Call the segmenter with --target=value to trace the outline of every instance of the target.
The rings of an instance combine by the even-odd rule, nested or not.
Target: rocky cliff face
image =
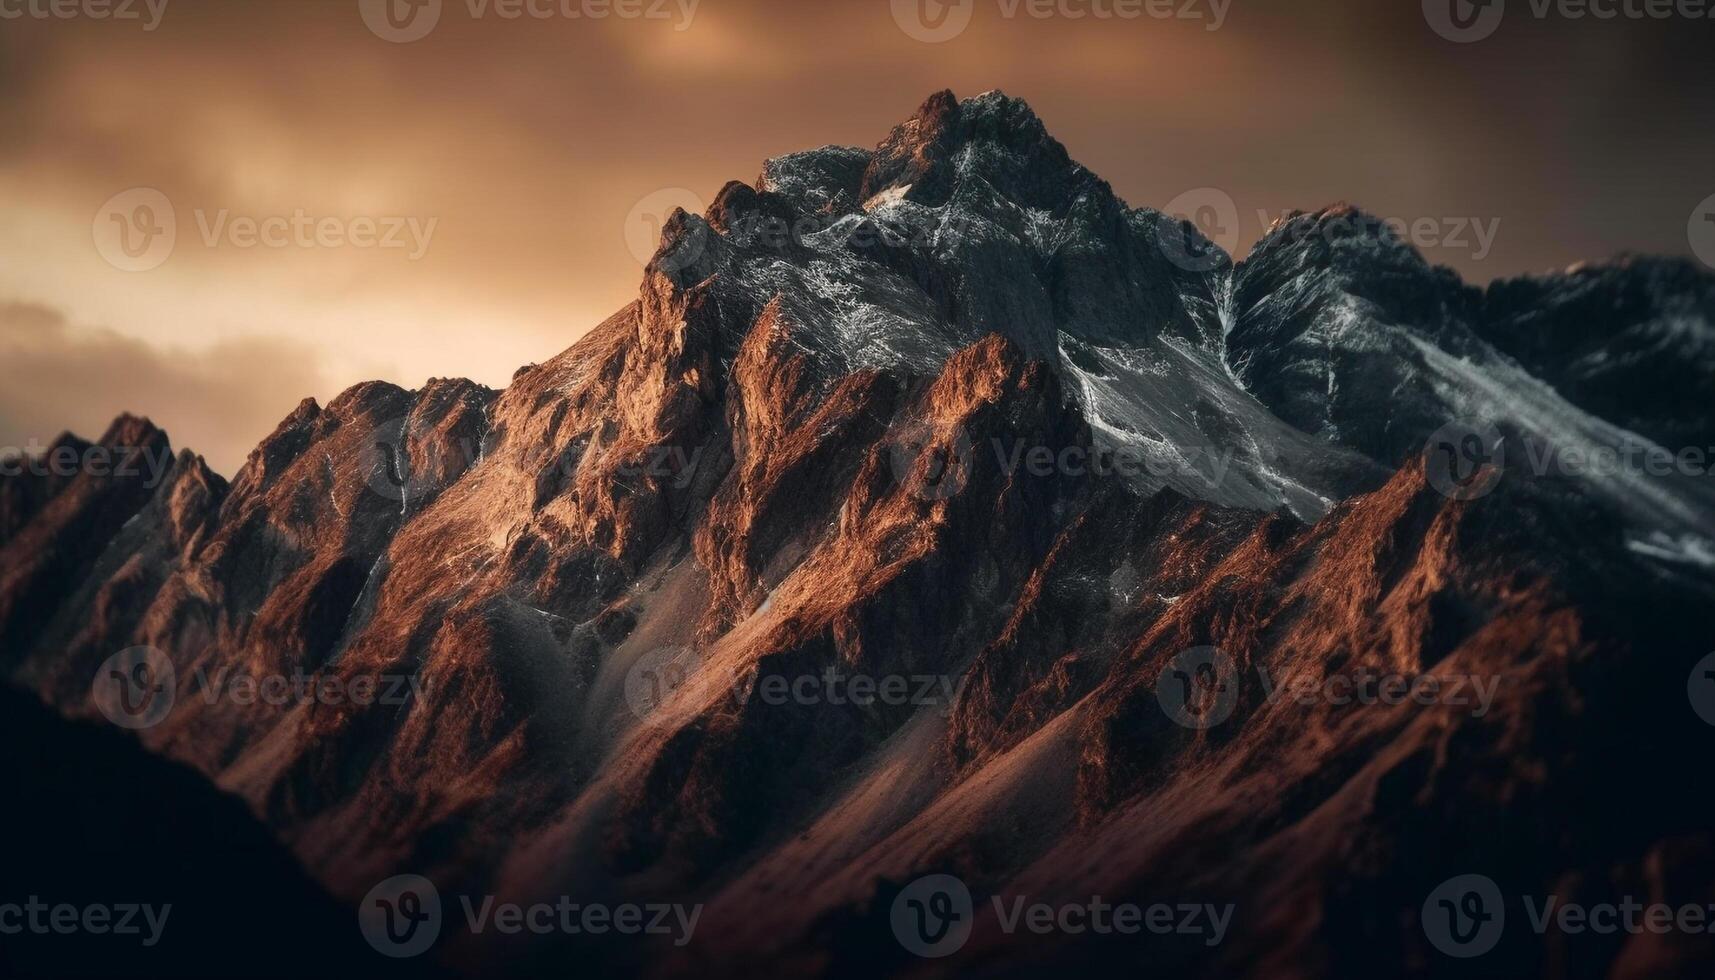
[[[155,480],[89,471],[0,481],[0,670],[71,716],[96,716],[90,694],[115,654],[143,646],[175,695],[139,738],[241,797],[326,888],[352,902],[390,874],[425,874],[446,893],[700,903],[703,917],[689,945],[451,934],[436,955],[472,970],[501,947],[524,968],[593,959],[676,972],[1026,972],[1052,960],[1144,964],[1211,976],[1431,975],[1451,968],[1418,921],[1425,897],[1454,872],[1483,873],[1512,894],[1711,899],[1711,823],[1689,777],[1715,736],[1687,704],[1687,672],[1715,646],[1709,478],[1530,465],[1573,449],[1706,445],[1712,279],[1683,264],[1639,261],[1473,290],[1347,208],[1291,217],[1236,266],[1185,222],[1127,205],[1071,158],[1020,100],[939,94],[871,151],[829,147],[768,161],[755,185],[728,184],[706,215],[675,214],[634,303],[498,393],[464,381],[357,386],[324,408],[306,400],[227,483],[184,452]],[[1513,929],[1480,966],[1501,973],[1649,975],[1706,968],[1710,944],[1685,937],[1543,937]],[[1223,940],[1010,932],[997,908],[1012,899],[1233,903]],[[948,959],[918,959],[896,940],[890,910],[914,880],[955,874],[977,899],[966,946]],[[1423,700],[1332,698],[1371,677],[1444,683]],[[301,674],[345,696],[245,697],[244,682]],[[99,443],[167,455],[165,434],[124,418]],[[1431,435],[1464,418],[1494,434],[1478,455]]]

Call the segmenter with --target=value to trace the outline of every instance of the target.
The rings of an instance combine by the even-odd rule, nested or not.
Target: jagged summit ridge
[[[1422,450],[1433,433],[1460,420],[1496,425],[1539,455],[1619,452],[1632,443],[1670,452],[1710,427],[1702,412],[1689,427],[1671,421],[1708,391],[1712,277],[1686,262],[1630,263],[1476,287],[1428,261],[1386,222],[1346,203],[1285,216],[1236,264],[1191,225],[1149,208],[1129,209],[1100,178],[1074,162],[1025,102],[994,91],[965,101],[940,91],[870,151],[831,147],[767,161],[757,189],[730,183],[709,213],[714,231],[694,272],[748,291],[752,309],[774,300],[800,328],[795,340],[828,378],[859,370],[931,375],[955,350],[997,332],[1060,372],[1104,450],[1134,454],[1168,475],[1136,482],[1146,492],[1166,485],[1198,499],[1313,518]],[[1703,541],[1715,497],[1706,480],[1584,476],[1592,490],[1622,512],[1639,536]],[[1538,310],[1565,320],[1564,310],[1631,324],[1606,336],[1586,337],[1579,365],[1562,364],[1518,322]],[[811,229],[781,237],[748,233],[759,227]],[[1640,350],[1650,350],[1648,371],[1632,366]],[[668,240],[663,255],[683,251],[686,239]],[[1223,459],[1219,473],[1198,460]]]
[[[710,282],[728,305],[756,310],[772,302],[798,327],[794,341],[825,380],[866,369],[919,377],[937,373],[953,352],[997,332],[1062,374],[1105,451],[1136,455],[1156,471],[1137,480],[1143,490],[1169,486],[1203,500],[1316,516],[1355,485],[1364,461],[1282,427],[1234,383],[1224,364],[1222,306],[1231,262],[1185,264],[1161,243],[1166,234],[1180,250],[1201,247],[1195,229],[1150,209],[1128,209],[1101,179],[1074,161],[1025,102],[994,91],[962,102],[942,91],[869,151],[828,147],[769,160],[755,188],[735,182],[725,186],[703,222],[690,215],[670,223],[657,264],[679,283]],[[1147,380],[1165,375],[1178,380],[1170,386]]]

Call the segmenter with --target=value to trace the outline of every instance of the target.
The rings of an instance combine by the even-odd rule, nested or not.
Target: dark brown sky
[[[727,178],[753,179],[764,157],[826,143],[872,145],[932,91],[949,86],[964,97],[995,87],[1028,99],[1075,157],[1102,175],[1132,204],[1163,206],[1191,189],[1215,187],[1235,201],[1241,251],[1279,211],[1346,199],[1384,216],[1431,221],[1448,238],[1469,218],[1494,230],[1486,248],[1471,231],[1425,253],[1479,281],[1635,250],[1689,255],[1687,222],[1715,189],[1715,21],[1540,18],[1516,0],[1491,38],[1455,45],[1432,31],[1417,0],[1229,0],[1214,31],[1214,0],[1171,0],[1196,18],[1099,18],[1115,0],[1058,0],[1062,12],[1038,19],[1023,0],[969,0],[967,27],[943,44],[916,40],[896,15],[925,8],[886,0],[700,0],[665,0],[666,19],[564,17],[585,0],[532,0],[549,18],[498,16],[506,0],[442,0],[439,20],[421,40],[390,44],[366,25],[362,0],[168,0],[153,31],[142,21],[34,18],[48,0],[0,0],[0,52],[0,362],[29,381],[0,386],[0,446],[50,438],[66,425],[93,435],[119,409],[146,413],[228,473],[302,394],[326,398],[359,379],[379,376],[413,387],[430,376],[460,374],[503,385],[517,365],[549,357],[635,294],[640,266],[627,240],[648,233],[634,206],[676,187],[706,201]],[[417,219],[426,249],[363,247],[325,237],[307,247],[242,247],[229,222],[300,213],[313,218]],[[164,262],[144,272],[114,268],[111,211],[134,217],[139,198],[114,196],[142,186],[171,203],[178,236]],[[660,0],[616,0],[644,11]]]

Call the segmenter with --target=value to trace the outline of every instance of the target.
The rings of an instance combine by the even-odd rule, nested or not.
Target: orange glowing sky
[[[831,142],[872,146],[935,89],[969,96],[994,87],[1028,99],[1068,149],[1134,205],[1163,205],[1191,188],[1218,187],[1237,201],[1243,247],[1280,211],[1348,200],[1388,217],[1499,221],[1491,250],[1425,249],[1477,282],[1631,250],[1687,254],[1686,218],[1715,188],[1715,114],[1706,69],[1715,23],[1509,22],[1490,41],[1454,46],[1429,31],[1416,2],[1232,2],[1218,31],[1203,0],[1200,19],[1004,16],[1005,0],[975,0],[968,29],[950,42],[926,44],[901,29],[888,0],[700,0],[669,0],[669,19],[501,18],[481,0],[446,0],[434,30],[414,43],[388,43],[365,26],[359,0],[168,0],[156,29],[114,20],[0,18],[0,364],[0,447],[50,440],[65,427],[95,436],[119,410],[147,414],[230,476],[254,443],[307,394],[325,401],[354,381],[381,377],[412,388],[431,376],[462,375],[500,387],[520,365],[549,358],[635,294],[641,266],[627,243],[627,220],[637,202],[672,187],[709,200],[727,179],[753,179],[765,157]],[[225,217],[407,217],[435,225],[424,252],[349,246],[246,248],[202,230]],[[143,186],[171,201],[179,232],[170,258],[148,272],[115,269],[96,248],[97,214],[114,195]],[[14,12],[33,0],[0,0]]]

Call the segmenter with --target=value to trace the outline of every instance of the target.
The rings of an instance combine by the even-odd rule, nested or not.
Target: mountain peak
[[[755,184],[756,191],[777,194],[804,213],[852,213],[876,201],[908,200],[930,207],[945,205],[974,177],[992,186],[1000,196],[1019,206],[1055,212],[1102,183],[1072,160],[1027,102],[994,89],[962,101],[949,89],[929,96],[912,115],[894,127],[873,150],[830,145],[767,159]]]
[[[104,434],[98,441],[99,445],[110,448],[151,447],[158,443],[162,446],[167,445],[167,436],[149,418],[123,412],[113,420]]]
[[[962,102],[946,89],[929,97],[912,117],[894,128],[878,147],[861,183],[860,200],[869,201],[890,190],[931,208],[948,202],[970,178],[981,178],[1009,200],[1023,207],[1057,212],[1099,180],[1071,160],[1064,146],[1052,137],[1041,120],[1024,100],[1009,97],[996,89]]]

